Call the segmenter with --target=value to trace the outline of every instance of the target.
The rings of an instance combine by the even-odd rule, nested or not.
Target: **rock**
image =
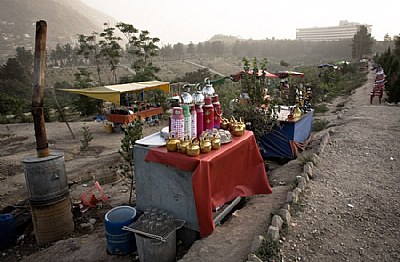
[[[305,183],[306,185],[305,180],[303,177],[303,180],[298,183],[297,188],[298,188],[303,191],[305,188]]]
[[[290,204],[285,204],[283,208],[284,209],[288,210],[289,212],[290,210]]]
[[[302,191],[299,187],[296,187],[293,191],[293,193],[297,195],[298,197]]]
[[[257,262],[261,262],[263,261],[254,254],[249,254],[247,259],[249,259],[246,261]]]
[[[290,224],[291,216],[289,211],[285,209],[280,209],[280,215],[285,223],[289,225]]]
[[[312,162],[307,162],[303,167],[303,172],[305,173],[311,178],[313,177],[313,173],[312,171],[313,167]]]
[[[298,194],[297,194],[293,192],[288,192],[287,194],[286,203],[297,203],[298,201]]]
[[[259,235],[258,235],[254,237],[251,248],[251,252],[253,253],[257,251],[260,247],[265,238],[263,236]]]
[[[267,237],[273,240],[278,240],[279,238],[279,230],[278,228],[273,226],[269,226],[267,233]]]
[[[293,192],[292,193],[292,203],[298,203],[299,199],[299,195],[297,193]]]
[[[301,173],[300,177],[301,175],[305,180],[307,182],[311,181],[310,180],[310,178],[307,173]]]
[[[280,231],[282,228],[283,222],[282,218],[278,215],[274,215],[272,219],[271,225],[278,228]]]
[[[312,156],[312,162],[315,164],[313,165],[318,165],[320,161],[320,157],[318,155],[314,153]]]

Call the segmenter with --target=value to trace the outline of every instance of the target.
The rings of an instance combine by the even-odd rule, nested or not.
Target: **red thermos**
[[[204,118],[203,112],[202,105],[197,104],[195,105],[196,113],[196,123],[197,121],[196,130],[197,130],[196,133],[197,136],[200,136],[204,129],[203,116]]]
[[[214,128],[215,128],[219,129],[220,127],[221,112],[220,102],[219,101],[218,96],[216,93],[212,98],[212,102],[214,110]]]
[[[203,107],[204,115],[203,124],[204,122],[204,130],[212,130],[214,127],[214,108],[212,104],[212,100],[211,97],[205,97],[204,102],[205,100],[205,103]]]

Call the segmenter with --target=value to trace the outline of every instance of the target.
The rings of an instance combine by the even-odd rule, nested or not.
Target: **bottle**
[[[190,107],[191,107],[190,111],[191,117],[191,132],[190,137],[192,138],[196,138],[197,136],[197,114],[195,109],[195,105],[191,105]]]
[[[201,104],[197,104],[195,105],[196,113],[196,123],[197,121],[196,128],[196,135],[199,136],[203,132],[204,128],[203,117],[204,119],[204,113]]]
[[[190,137],[191,135],[191,115],[189,105],[182,105],[183,110],[184,122],[184,138],[185,136]]]
[[[176,138],[181,139],[185,138],[184,137],[184,119],[183,112],[181,107],[173,107],[171,118],[171,132],[169,133],[174,133],[176,134]]]
[[[220,129],[220,126],[221,112],[220,104],[217,93],[212,98],[212,104],[214,108],[214,128]]]
[[[205,100],[204,98],[205,103],[203,107],[204,114],[203,121],[204,126],[203,129],[206,130],[212,130],[214,127],[214,108],[212,104],[212,98],[210,97],[205,97]]]

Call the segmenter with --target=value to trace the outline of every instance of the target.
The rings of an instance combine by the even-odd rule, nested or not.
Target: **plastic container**
[[[104,223],[105,223],[105,227],[107,243],[107,252],[110,254],[125,255],[130,253],[136,250],[136,241],[134,233],[122,230],[123,226],[127,226],[137,220],[136,209],[132,207],[128,206],[120,206],[112,209],[106,213]]]
[[[2,249],[15,242],[16,238],[16,233],[15,220],[14,216],[10,213],[5,213],[7,214],[0,214],[0,249]]]

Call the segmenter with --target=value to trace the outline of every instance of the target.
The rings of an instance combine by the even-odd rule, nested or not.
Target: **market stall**
[[[272,157],[286,158],[290,159],[295,158],[299,150],[303,149],[307,140],[310,136],[312,130],[313,110],[303,113],[299,118],[288,119],[287,116],[280,118],[280,125],[273,128],[271,132],[262,136],[258,141],[258,145],[260,149],[261,154],[264,159]]]
[[[103,86],[80,89],[61,89],[61,90],[94,98],[110,102],[119,107],[121,102],[121,94],[126,94],[135,93],[157,89],[161,90],[168,93],[170,92],[170,86],[169,82],[153,81],[149,81],[145,82],[140,82]],[[163,109],[160,107],[148,106],[135,112],[131,108],[127,107],[109,112],[106,116],[108,121],[115,123],[127,124],[136,120],[139,115],[142,119],[151,118],[163,114]]]
[[[202,237],[210,235],[215,227],[213,220],[213,212],[226,203],[240,196],[250,196],[256,194],[268,194],[272,192],[267,179],[263,160],[259,152],[254,136],[251,131],[246,131],[241,137],[233,137],[232,142],[222,145],[219,150],[214,150],[209,153],[193,157],[176,152],[168,152],[166,147],[148,147],[136,144],[134,149],[135,159],[136,195],[137,208],[141,211],[150,206],[160,208],[173,213],[177,217],[186,221],[185,227],[199,232]]]
[[[112,111],[111,110],[109,114],[106,114],[106,119],[111,122],[114,123],[128,124],[133,122],[139,118],[139,117],[144,120],[147,121],[152,118],[155,117],[157,118],[164,113],[164,111],[162,107],[151,107],[149,108],[144,110],[138,111],[134,114],[132,110],[127,109],[123,112],[119,111],[119,112]]]

